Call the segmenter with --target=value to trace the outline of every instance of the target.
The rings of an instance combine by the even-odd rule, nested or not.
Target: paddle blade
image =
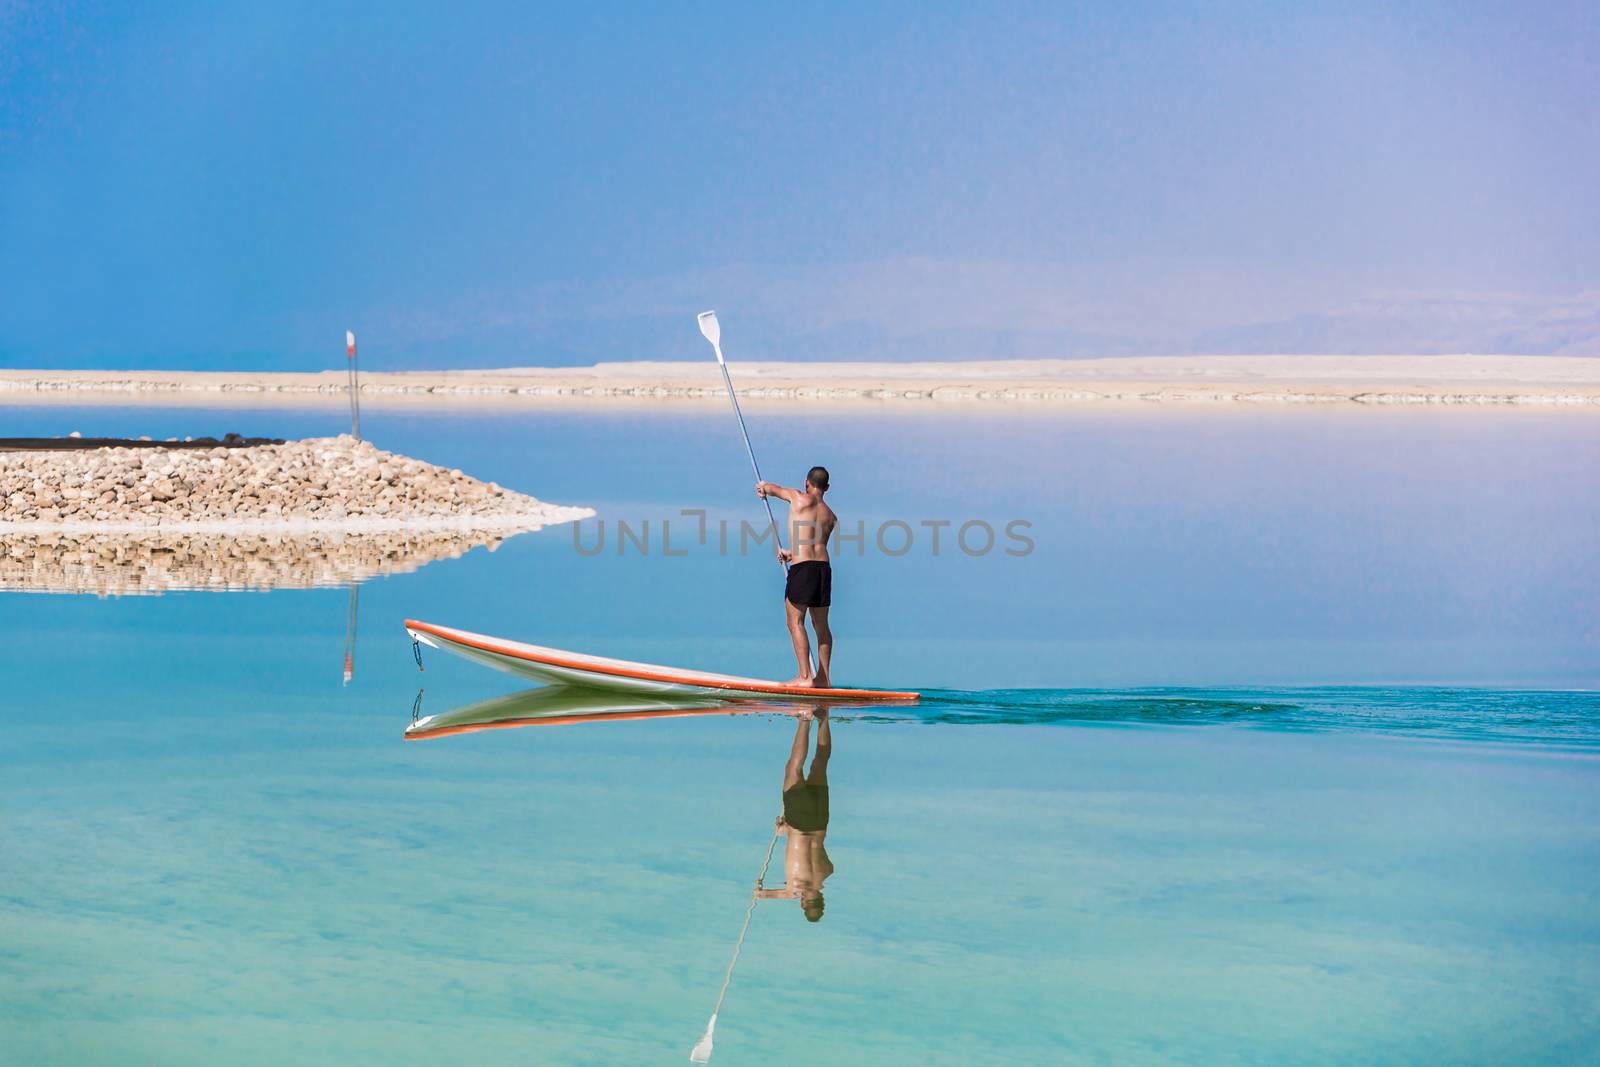
[[[347,356],[353,358],[356,351],[356,342],[354,332],[346,330]]]
[[[698,315],[699,328],[705,338],[715,347],[720,344],[720,326],[715,311],[705,311]],[[720,349],[718,353],[720,361]]]
[[[703,1064],[709,1062],[713,1049],[713,1037],[717,1016],[713,1014],[702,1037],[690,1053],[689,1062]]]

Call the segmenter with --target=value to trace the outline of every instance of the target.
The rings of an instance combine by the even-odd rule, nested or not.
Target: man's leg
[[[809,741],[810,718],[800,718],[797,723],[797,728],[788,760],[785,767],[783,787],[784,793],[798,785],[802,780]]]
[[[825,708],[819,708],[817,713],[818,729],[815,751],[810,770],[806,777],[806,782],[812,785],[827,786],[827,768],[831,752],[831,734],[830,721]]]
[[[809,610],[812,625],[816,633],[818,650],[818,665],[815,684],[819,687],[827,687],[831,685],[831,655],[833,644],[833,637],[829,623],[829,607],[814,607]]]
[[[787,623],[799,667],[799,674],[787,684],[796,685],[813,685],[813,675],[808,636],[805,629],[804,610],[786,599],[785,604]]]

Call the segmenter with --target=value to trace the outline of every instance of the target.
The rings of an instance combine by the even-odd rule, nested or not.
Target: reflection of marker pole
[[[353,677],[353,664],[356,642],[358,606],[358,586],[352,585],[350,589],[348,603],[347,631],[344,660],[343,677],[343,684],[348,685]]]
[[[353,331],[346,330],[347,370],[352,418],[352,434],[357,440],[361,438],[359,419],[359,384],[356,340]]]
[[[775,830],[748,906],[744,921],[713,1010],[702,1038],[691,1051],[689,1058],[692,1063],[708,1064],[713,1050],[713,1036],[719,1013],[727,992],[755,908],[765,875],[774,851],[778,835]]]

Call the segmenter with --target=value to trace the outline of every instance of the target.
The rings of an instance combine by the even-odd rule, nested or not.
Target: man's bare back
[[[837,524],[837,516],[824,500],[821,493],[798,491],[790,500],[788,561],[792,564],[810,561],[830,562],[827,545]]]
[[[837,525],[837,516],[824,500],[830,482],[827,469],[813,466],[802,489],[793,489],[766,482],[757,482],[756,491],[762,498],[775,496],[789,503],[789,547],[778,546],[778,556],[788,567],[785,600],[786,619],[800,671],[790,684],[828,688],[833,640],[827,617],[831,602],[831,562],[826,545]],[[818,663],[814,671],[804,622],[808,614],[818,641]]]

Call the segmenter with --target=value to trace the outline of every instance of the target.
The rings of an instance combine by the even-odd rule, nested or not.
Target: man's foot
[[[824,689],[831,688],[831,682],[825,674],[820,674],[814,677],[812,684],[814,688]]]
[[[798,676],[783,684],[788,686],[797,687],[813,687],[815,683],[813,678],[809,676]]]

